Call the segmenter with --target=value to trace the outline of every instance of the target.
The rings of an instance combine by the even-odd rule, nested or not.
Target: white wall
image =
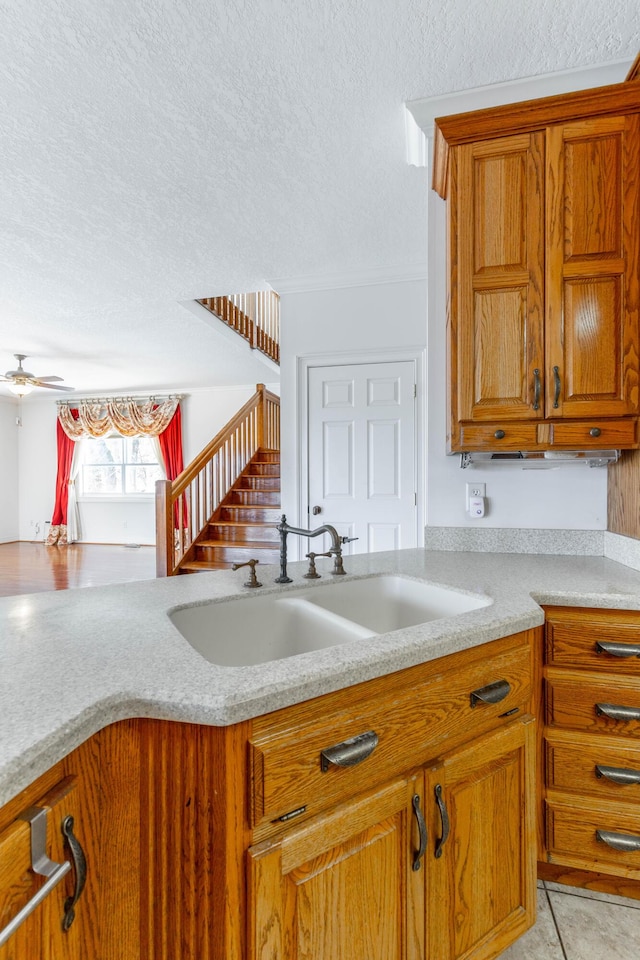
[[[11,511],[0,508],[0,540],[4,526],[12,521],[16,532],[7,539],[36,540],[36,524],[50,520],[54,504],[57,461],[55,400],[48,397],[31,397],[22,404],[22,427],[19,431],[19,445],[16,439],[17,463],[14,505]],[[155,542],[155,511],[153,499],[138,501],[80,501],[79,506],[82,541],[98,543],[133,543],[151,544]],[[183,440],[185,465],[189,463],[237,411],[255,393],[255,384],[232,387],[222,387],[190,392],[186,389],[156,392],[185,394],[182,404]],[[0,440],[3,440],[3,410],[4,404],[0,403]],[[269,389],[279,393],[279,385],[269,384]],[[11,420],[15,433],[15,410],[14,406]],[[0,479],[0,495],[3,488]]]
[[[19,415],[20,411],[18,402],[12,399],[1,397],[0,402],[0,502],[2,506],[0,510],[0,542],[10,542],[18,539],[18,438],[19,428],[16,423],[16,419]]]
[[[528,470],[513,464],[497,464],[484,468],[470,467],[462,471],[459,456],[445,457],[446,321],[446,234],[444,202],[431,192],[429,202],[429,262],[428,387],[427,474],[427,524],[435,526],[467,526],[584,529],[607,529],[607,468],[590,468],[584,465],[566,465],[547,470]],[[465,483],[470,482],[485,482],[489,509],[483,520],[471,520],[465,513]]]
[[[305,389],[305,383],[298,383],[298,359],[331,356],[360,354],[363,361],[384,359],[384,350],[407,350],[419,355],[426,345],[426,284],[424,280],[406,280],[332,289],[281,294],[281,395],[282,399],[281,480],[283,509],[291,523],[299,522],[298,485],[302,482],[297,455],[298,421],[298,392]]]

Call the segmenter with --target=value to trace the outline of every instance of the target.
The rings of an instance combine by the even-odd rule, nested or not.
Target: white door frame
[[[426,409],[426,348],[418,346],[394,349],[360,349],[356,352],[335,352],[298,357],[296,369],[297,425],[296,487],[297,493],[298,525],[306,525],[308,510],[308,473],[309,451],[308,422],[308,384],[310,368],[345,365],[361,365],[383,362],[410,361],[414,363],[416,379],[415,458],[417,502],[416,517],[416,542],[419,548],[424,545],[424,524],[426,496],[426,478],[424,468],[426,449],[425,427],[427,422]],[[291,546],[298,550],[297,557],[300,557],[300,538],[291,538],[296,540]]]

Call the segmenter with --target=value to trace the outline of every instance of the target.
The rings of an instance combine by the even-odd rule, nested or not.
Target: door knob
[[[321,507],[317,505],[314,505],[312,509],[312,514],[315,516],[319,515],[322,511]]]

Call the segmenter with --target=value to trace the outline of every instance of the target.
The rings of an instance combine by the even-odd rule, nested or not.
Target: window
[[[81,462],[79,481],[80,492],[83,497],[146,497],[154,495],[156,480],[161,479],[164,475],[157,458],[157,442],[152,438],[144,436],[130,438],[114,435],[101,438],[82,439]]]

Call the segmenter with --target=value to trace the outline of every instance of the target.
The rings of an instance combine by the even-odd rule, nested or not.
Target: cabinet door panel
[[[601,118],[553,127],[547,131],[546,414],[551,417],[624,416],[638,413],[638,284],[638,221],[640,189],[638,179],[640,120],[635,116]]]
[[[419,919],[423,913],[424,872],[411,869],[412,854],[418,847],[411,800],[418,790],[415,780],[401,780],[371,796],[346,804],[298,829],[291,831],[278,841],[260,844],[249,850],[249,957],[253,960],[285,957],[289,960],[336,960],[343,957],[352,960],[416,960],[423,955],[423,926]]]
[[[542,404],[534,410],[535,386],[534,369],[543,377],[543,354],[543,136],[539,132],[457,147],[452,154],[452,195],[450,229],[453,276],[451,304],[451,373],[454,396],[452,413],[454,421],[541,418]]]
[[[441,838],[446,832],[435,789],[439,786],[449,824],[449,835],[442,845],[441,855],[437,856],[437,841],[429,846],[431,881],[429,886],[427,923],[430,960],[480,959],[494,957],[534,923],[536,888],[535,865],[535,836],[534,721],[527,717],[456,752],[428,772],[425,795],[430,815],[430,837]]]

